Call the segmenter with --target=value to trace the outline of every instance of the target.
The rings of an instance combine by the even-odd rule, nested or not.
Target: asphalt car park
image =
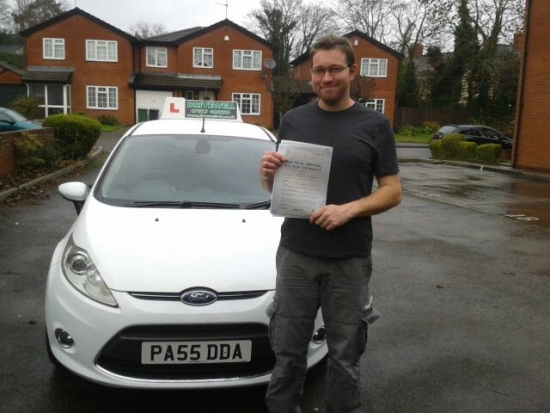
[[[361,364],[365,412],[532,413],[545,412],[550,404],[548,366],[550,350],[546,342],[549,336],[550,294],[549,220],[544,211],[550,210],[549,182],[519,176],[442,164],[413,161],[400,163],[405,198],[398,208],[375,218],[374,271],[372,283],[375,305],[382,315],[369,331],[369,343]],[[0,412],[181,412],[266,412],[263,402],[264,386],[223,389],[161,391],[145,391],[104,387],[71,375],[59,374],[47,359],[44,340],[44,300],[47,268],[56,242],[70,229],[75,217],[74,208],[55,191],[37,205],[0,208],[0,345],[3,355],[0,359]],[[324,367],[322,363],[308,373],[303,412],[323,412]],[[91,170],[80,176],[67,178],[92,184],[97,176],[98,170]]]

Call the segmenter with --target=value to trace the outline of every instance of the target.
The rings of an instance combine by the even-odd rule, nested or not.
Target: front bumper
[[[149,300],[136,298],[125,292],[111,291],[120,307],[114,308],[95,302],[74,289],[65,278],[58,263],[50,267],[46,295],[46,325],[49,343],[53,356],[64,366],[78,375],[90,380],[107,386],[137,388],[196,388],[245,386],[268,383],[274,360],[267,336],[269,320],[266,314],[266,309],[272,301],[274,292],[269,291],[259,297],[248,299],[219,301],[211,305],[199,307],[188,306],[179,301]],[[253,344],[253,360],[249,363],[185,365],[141,365],[141,344],[144,340],[159,341],[233,340],[234,339],[251,339]],[[312,366],[321,360],[327,353],[326,343],[317,344],[310,342],[308,365]],[[65,330],[74,339],[74,346],[63,348],[55,338],[55,330]],[[315,331],[323,325],[320,315],[316,322]]]

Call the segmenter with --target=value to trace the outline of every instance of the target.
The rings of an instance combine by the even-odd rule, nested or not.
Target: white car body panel
[[[273,301],[276,275],[275,257],[279,241],[282,218],[272,216],[268,209],[232,209],[140,206],[136,207],[118,206],[102,202],[93,194],[125,139],[138,135],[161,135],[198,134],[205,126],[208,135],[245,137],[274,142],[274,137],[266,129],[235,120],[164,119],[136,124],[119,141],[99,173],[73,226],[57,246],[52,257],[48,275],[45,304],[47,337],[51,356],[64,367],[87,379],[104,385],[117,387],[162,389],[246,386],[268,383],[270,372],[219,377],[180,378],[138,377],[119,373],[100,366],[100,354],[123,332],[136,328],[171,328],[191,326],[260,326],[266,338],[269,321],[266,310]],[[117,306],[102,304],[79,290],[70,282],[62,270],[64,250],[71,239],[78,248],[86,251],[105,284],[116,301]],[[220,299],[208,305],[192,306],[178,299],[185,290],[201,287],[220,293],[259,292],[257,296],[244,299]],[[307,365],[313,366],[327,355],[326,341],[317,343],[310,341]],[[81,184],[66,184],[64,194],[80,203],[86,195],[86,188]],[[56,331],[66,331],[74,341],[73,346],[62,346],[56,337]],[[176,299],[146,299],[135,294],[174,294]],[[320,313],[315,323],[315,331],[324,327]],[[164,340],[153,337],[150,342]]]

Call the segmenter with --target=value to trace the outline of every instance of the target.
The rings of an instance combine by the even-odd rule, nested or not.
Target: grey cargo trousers
[[[277,274],[275,299],[267,311],[271,321],[269,329],[270,342],[276,357],[276,362],[266,394],[266,403],[271,413],[294,413],[301,412],[299,405],[303,394],[303,386],[306,374],[308,346],[313,334],[314,322],[320,306],[326,329],[329,354],[327,368],[326,413],[360,413],[361,393],[359,362],[366,346],[368,325],[380,316],[372,307],[369,292],[369,285],[372,269],[371,257],[342,259],[311,257],[279,247],[276,258]]]

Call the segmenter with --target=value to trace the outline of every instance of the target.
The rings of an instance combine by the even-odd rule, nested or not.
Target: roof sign
[[[164,107],[161,118],[166,119],[201,118],[233,120],[242,121],[239,109],[236,102],[228,101],[214,101],[188,100],[184,98],[172,97],[166,98]]]

